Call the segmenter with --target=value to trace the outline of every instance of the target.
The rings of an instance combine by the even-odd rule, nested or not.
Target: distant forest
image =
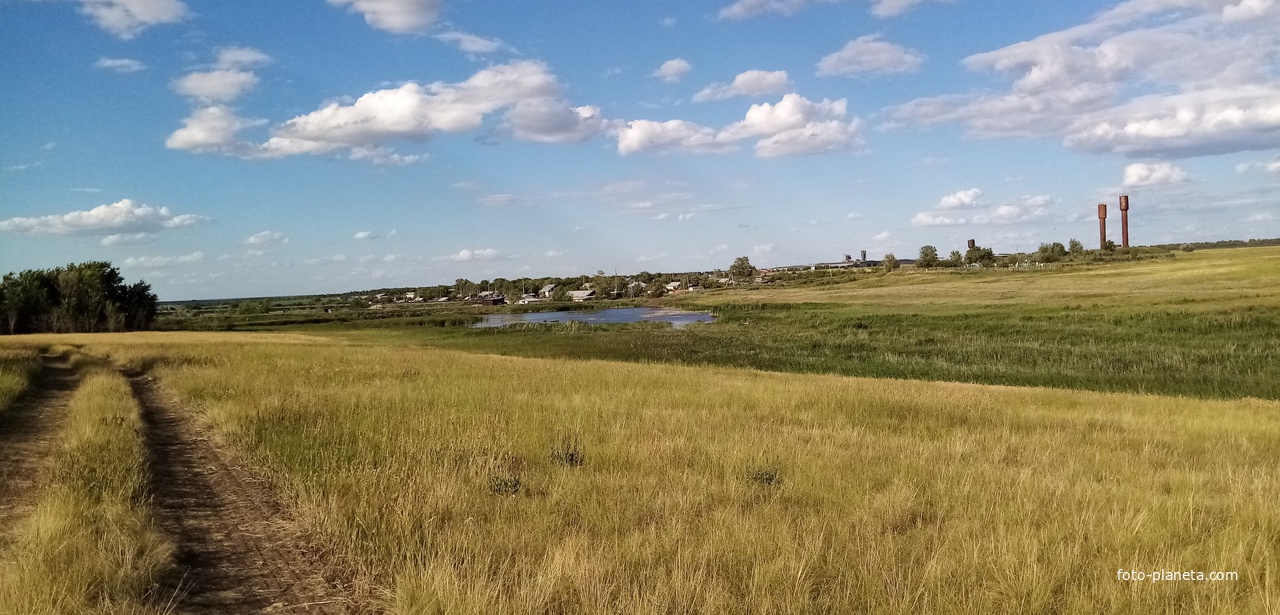
[[[94,261],[46,270],[31,270],[6,274],[0,284],[0,305],[4,318],[0,325],[0,334],[98,332],[113,332],[150,329],[155,318],[158,301],[149,284],[140,281],[128,286],[117,268],[108,262]]]
[[[1194,249],[1212,249],[1253,247],[1280,246],[1280,238],[1273,238],[1271,239],[1227,240],[1207,242],[1197,242],[1166,244],[1159,244],[1151,246],[1171,250],[1178,250],[1187,247]]]

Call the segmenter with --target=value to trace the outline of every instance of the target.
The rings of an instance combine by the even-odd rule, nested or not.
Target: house
[[[480,305],[505,305],[506,303],[505,296],[496,291],[483,291],[474,297],[470,302]]]
[[[554,292],[556,288],[556,284],[547,284],[540,289],[537,293],[539,297],[546,298],[550,298]]]
[[[628,284],[627,287],[630,290],[642,290],[646,288],[647,284],[637,281],[635,281]]]
[[[536,294],[524,294],[517,304],[524,305],[528,305],[528,304],[544,302],[547,300],[540,297]]]
[[[670,291],[674,291],[680,288],[682,283],[679,281],[675,281],[669,283],[665,285],[666,290]]]
[[[575,302],[582,302],[596,298],[596,292],[593,290],[581,290],[577,291],[569,291],[568,296]]]
[[[444,296],[446,297],[441,297],[436,299],[435,301],[438,302],[446,302],[450,301],[450,297]]]

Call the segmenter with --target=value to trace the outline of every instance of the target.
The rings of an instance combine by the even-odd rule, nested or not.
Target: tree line
[[[4,318],[0,332],[8,334],[37,333],[114,332],[150,329],[155,319],[158,301],[149,284],[142,281],[127,285],[118,269],[108,262],[94,261],[51,269],[31,270],[6,274],[0,282],[0,305]]]

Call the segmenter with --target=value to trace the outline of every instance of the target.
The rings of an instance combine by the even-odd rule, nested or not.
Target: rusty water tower
[[[1128,195],[1121,195],[1119,199],[1119,206],[1121,214],[1122,234],[1122,247],[1127,248],[1129,247],[1128,212],[1129,210],[1129,199]]]
[[[974,249],[976,246],[976,240],[972,239],[967,240],[967,245],[968,249]]]
[[[1101,202],[1098,206],[1098,212],[1100,236],[1100,249],[1105,250],[1107,241],[1106,219],[1107,217],[1107,205]]]

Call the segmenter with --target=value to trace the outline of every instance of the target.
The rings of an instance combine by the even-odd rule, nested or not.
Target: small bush
[[[778,464],[767,464],[750,468],[747,473],[746,476],[749,481],[760,486],[767,487],[773,487],[781,485],[782,481],[781,469]]]
[[[569,467],[581,467],[585,462],[585,455],[579,436],[572,434],[562,434],[552,447],[551,454],[552,461],[558,464]]]
[[[1183,252],[1193,252],[1196,248],[1190,244],[1184,244],[1179,248]]]

